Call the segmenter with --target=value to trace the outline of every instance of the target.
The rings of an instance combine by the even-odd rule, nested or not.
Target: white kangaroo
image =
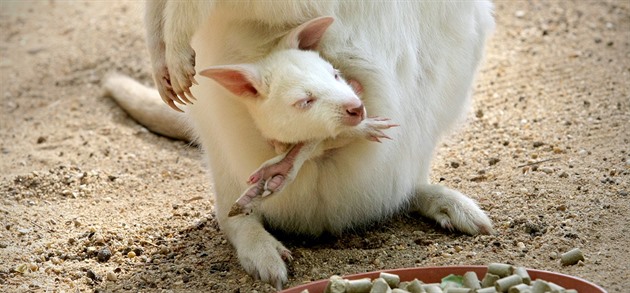
[[[429,170],[432,154],[440,138],[462,116],[470,102],[471,86],[483,53],[485,40],[493,28],[492,5],[489,1],[254,1],[160,1],[148,2],[147,17],[148,43],[155,70],[156,83],[163,100],[173,108],[187,104],[184,108],[194,135],[203,148],[212,169],[217,218],[222,229],[236,250],[241,263],[249,274],[280,287],[288,279],[284,260],[290,257],[289,251],[264,228],[263,223],[297,234],[317,235],[325,231],[335,233],[354,226],[384,218],[402,210],[417,211],[448,229],[455,229],[471,234],[492,232],[492,222],[473,200],[457,191],[429,183]],[[227,64],[254,63],[278,49],[278,40],[294,27],[321,16],[332,16],[335,20],[312,45],[294,39],[300,49],[315,49],[349,80],[353,80],[362,86],[361,102],[372,115],[394,118],[401,126],[387,134],[394,140],[376,145],[363,139],[343,139],[332,148],[305,161],[294,179],[279,192],[260,201],[255,210],[248,216],[227,217],[232,205],[247,185],[249,173],[275,154],[263,131],[272,128],[295,130],[308,129],[308,123],[284,124],[276,115],[260,116],[245,103],[234,102],[233,93],[209,79],[194,80],[195,69]],[[333,115],[326,111],[311,111],[322,115],[321,123]],[[308,89],[293,93],[295,97],[308,95]],[[308,29],[299,34],[305,38],[313,33]],[[158,99],[156,93],[144,98]],[[325,132],[322,137],[334,137]]]
[[[334,19],[330,17],[320,17],[299,26],[291,31],[269,55],[253,64],[244,64],[216,66],[203,70],[200,74],[213,79],[235,95],[242,98],[262,136],[268,139],[281,154],[265,162],[249,176],[248,182],[251,186],[238,198],[229,216],[251,212],[252,200],[260,196],[264,197],[275,192],[279,192],[288,184],[294,180],[300,168],[305,161],[322,155],[326,152],[347,144],[358,137],[379,142],[383,138],[390,138],[381,131],[398,125],[389,123],[388,119],[376,117],[366,117],[366,111],[361,101],[354,91],[362,94],[362,86],[355,81],[351,81],[352,88],[331,65],[320,57],[317,52],[300,50],[317,46],[321,37]]]

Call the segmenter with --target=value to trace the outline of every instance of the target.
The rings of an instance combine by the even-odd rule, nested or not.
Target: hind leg
[[[481,234],[489,234],[493,232],[492,223],[484,211],[482,211],[475,201],[463,194],[455,190],[440,185],[430,184],[425,184],[417,188],[415,196],[412,201],[412,209],[419,212],[426,217],[434,219],[444,228],[451,230],[455,229],[472,235]]]

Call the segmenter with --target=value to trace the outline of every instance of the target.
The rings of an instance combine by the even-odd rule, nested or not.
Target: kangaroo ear
[[[262,82],[259,71],[254,65],[246,64],[241,64],[239,65],[214,66],[200,72],[201,75],[212,79],[237,96],[249,96],[254,97],[258,96],[259,92],[257,88]]]
[[[313,19],[297,27],[289,32],[285,37],[282,43],[283,47],[289,49],[314,50],[318,46],[319,42],[328,28],[333,22],[335,18],[326,16]]]

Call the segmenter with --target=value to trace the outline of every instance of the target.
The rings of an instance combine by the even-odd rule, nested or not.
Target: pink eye
[[[302,99],[298,100],[295,104],[294,102],[294,107],[298,108],[299,109],[307,109],[311,107],[314,103],[316,99],[310,96],[309,97]]]

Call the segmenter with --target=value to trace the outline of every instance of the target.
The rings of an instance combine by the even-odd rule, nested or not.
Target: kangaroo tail
[[[126,113],[139,123],[151,131],[164,136],[179,140],[192,141],[192,136],[188,131],[187,123],[185,121],[185,115],[171,109],[162,101],[157,90],[146,86],[127,76],[116,73],[111,73],[106,76],[103,83],[107,95],[111,96]]]

